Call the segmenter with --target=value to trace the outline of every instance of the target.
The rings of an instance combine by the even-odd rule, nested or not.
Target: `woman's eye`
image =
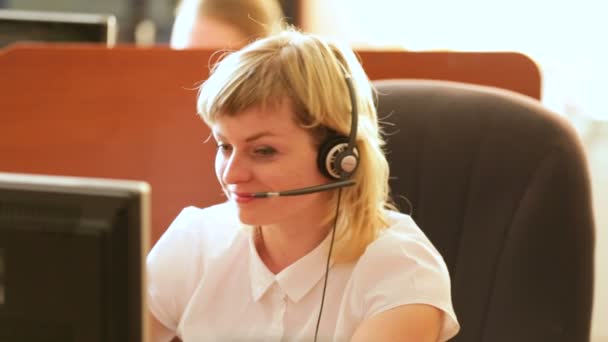
[[[272,156],[277,152],[274,148],[270,147],[260,147],[255,149],[254,153],[259,156],[265,157]]]

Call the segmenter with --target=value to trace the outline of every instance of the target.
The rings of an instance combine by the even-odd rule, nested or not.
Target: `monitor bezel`
[[[10,9],[0,9],[0,20],[20,22],[42,23],[66,23],[86,25],[93,25],[105,27],[105,46],[112,47],[117,43],[118,27],[116,16],[109,14],[75,13],[69,12],[41,11],[22,10]],[[81,43],[93,43],[91,42],[78,42]],[[34,41],[39,43],[40,41]]]
[[[21,192],[40,193],[42,197],[50,194],[63,195],[112,197],[121,198],[135,198],[137,202],[139,223],[139,244],[138,267],[140,271],[139,301],[141,305],[139,322],[141,322],[140,333],[142,341],[148,341],[148,329],[147,290],[145,268],[145,259],[149,250],[150,221],[151,213],[150,201],[151,189],[149,184],[143,181],[101,178],[65,176],[20,173],[0,172],[0,195],[3,191],[10,192]]]

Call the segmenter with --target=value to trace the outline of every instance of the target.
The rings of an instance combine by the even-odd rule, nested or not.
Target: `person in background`
[[[398,212],[390,199],[388,182],[389,166],[384,154],[371,83],[353,51],[348,47],[314,35],[288,29],[254,42],[221,58],[200,88],[196,110],[209,127],[217,146],[215,165],[216,176],[228,201],[205,208],[188,207],[181,212],[147,256],[148,302],[151,311],[154,341],[168,341],[177,335],[184,341],[398,341],[432,342],[448,340],[458,332],[459,325],[452,306],[449,274],[443,258],[409,215]]]
[[[182,0],[177,6],[175,19],[172,30],[170,43],[171,47],[176,49],[195,48],[224,49],[237,49],[258,38],[265,37],[280,30],[283,20],[283,14],[278,0]]]

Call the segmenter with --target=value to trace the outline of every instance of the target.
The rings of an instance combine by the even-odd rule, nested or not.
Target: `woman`
[[[166,341],[176,334],[185,341],[213,340],[362,341],[444,341],[455,335],[459,328],[451,303],[449,274],[441,256],[409,216],[396,212],[390,204],[388,184],[389,167],[383,151],[370,82],[350,49],[312,35],[287,30],[281,33],[255,42],[221,60],[201,87],[197,107],[199,113],[211,130],[218,147],[215,163],[217,177],[229,201],[204,209],[187,208],[179,215],[148,256],[149,306],[155,318],[155,335],[158,341]]]
[[[275,0],[182,0],[177,7],[176,15],[171,34],[171,47],[176,49],[193,48],[224,49],[238,49],[255,39],[265,37],[275,32],[280,28],[283,18],[283,14],[279,2]]]

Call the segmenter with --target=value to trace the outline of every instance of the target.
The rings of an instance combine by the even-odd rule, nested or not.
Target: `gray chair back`
[[[444,81],[409,80],[374,81],[378,93],[378,113],[387,141],[387,151],[391,169],[391,189],[396,202],[405,212],[410,211],[403,195],[412,203],[412,215],[446,260],[451,275],[454,306],[462,327],[461,332],[452,341],[513,342],[580,342],[589,340],[593,290],[594,227],[589,174],[584,153],[576,133],[566,120],[545,108],[536,100],[508,91],[495,88]]]

